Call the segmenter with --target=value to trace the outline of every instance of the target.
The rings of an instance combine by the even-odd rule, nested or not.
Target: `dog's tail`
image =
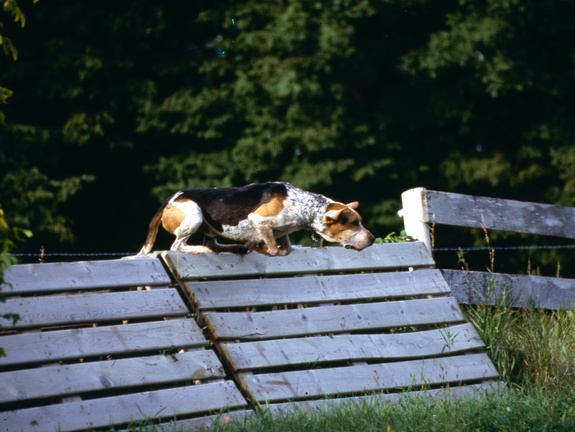
[[[141,256],[149,254],[152,249],[154,242],[155,242],[159,226],[166,204],[163,204],[157,211],[154,215],[149,224],[147,236],[145,242],[137,256]]]

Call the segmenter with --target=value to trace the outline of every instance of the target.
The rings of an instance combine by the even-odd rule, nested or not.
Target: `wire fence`
[[[81,252],[77,253],[67,253],[63,252],[47,253],[43,253],[40,252],[36,253],[14,253],[10,255],[20,258],[24,258],[26,257],[30,258],[51,257],[99,257],[114,256],[114,257],[133,256],[137,254],[134,252],[106,252],[92,253],[94,252],[84,253]]]
[[[538,250],[561,249],[575,249],[575,244],[571,244],[569,245],[529,245],[507,246],[492,246],[470,247],[441,247],[433,248],[433,252],[473,251],[486,251],[490,250],[499,251],[526,250]],[[58,252],[46,253],[38,252],[36,253],[13,253],[12,256],[19,258],[64,257],[123,257],[136,255],[136,252],[76,252],[72,253],[62,252]]]
[[[533,250],[564,249],[575,249],[575,245],[523,245],[519,246],[493,246],[471,247],[449,247],[433,248],[433,252],[438,252],[457,251],[461,250],[466,251],[482,251],[493,250],[497,251],[512,250]]]

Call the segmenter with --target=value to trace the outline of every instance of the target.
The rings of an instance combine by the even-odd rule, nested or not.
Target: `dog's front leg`
[[[288,235],[280,237],[276,240],[279,248],[277,255],[284,256],[288,255],[292,250],[291,244]],[[252,250],[265,255],[272,256],[266,243],[260,244],[250,245],[250,250]]]
[[[289,237],[287,240],[288,249],[279,249],[271,227],[272,223],[270,219],[253,213],[248,215],[248,219],[252,224],[254,228],[261,236],[267,248],[261,247],[251,248],[258,252],[266,254],[270,256],[282,255],[283,256],[288,255],[291,251],[291,247],[289,244]],[[282,246],[286,243],[282,236]]]
[[[277,241],[279,243],[280,251],[282,252],[281,255],[288,255],[292,250],[291,243],[288,235],[287,234],[283,236],[278,238]]]

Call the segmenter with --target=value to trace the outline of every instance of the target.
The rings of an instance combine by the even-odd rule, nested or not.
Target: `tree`
[[[146,169],[159,180],[155,192],[159,197],[184,186],[205,185],[226,186],[256,181],[281,179],[346,200],[358,199],[368,204],[366,212],[375,226],[394,220],[390,210],[398,207],[397,175],[405,161],[400,160],[403,147],[393,132],[395,98],[403,80],[394,64],[400,47],[376,30],[386,25],[392,33],[404,25],[416,35],[422,32],[408,16],[397,19],[399,7],[372,1],[315,3],[306,1],[264,3],[252,0],[239,6],[228,5],[197,15],[195,26],[210,24],[207,35],[195,44],[201,47],[209,40],[221,40],[219,47],[198,59],[197,80],[169,92],[158,90],[154,103],[148,105],[139,120],[139,130],[165,136],[172,144],[157,163],[149,164]],[[374,200],[374,187],[377,183],[389,185],[389,191]],[[404,45],[403,50],[416,40],[410,35]],[[370,53],[380,45],[381,50],[376,56]]]
[[[402,228],[396,215],[401,191],[417,186],[450,191],[571,205],[575,202],[573,75],[575,54],[567,42],[575,37],[569,17],[575,12],[571,2],[499,1],[451,0],[438,4],[429,0],[291,1],[250,0],[238,3],[227,0],[160,4],[149,0],[103,1],[92,4],[87,14],[85,3],[54,0],[24,10],[31,25],[18,42],[23,54],[17,63],[0,69],[0,80],[16,92],[6,110],[10,117],[0,128],[0,168],[0,189],[9,195],[5,211],[18,226],[34,227],[37,242],[49,242],[49,251],[63,247],[63,239],[80,238],[77,248],[90,251],[138,250],[149,218],[161,200],[180,187],[238,185],[253,181],[285,180],[344,201],[358,200],[367,226],[380,236]]]
[[[5,1],[3,7],[5,12],[6,12],[13,18],[16,23],[20,23],[23,28],[25,22],[25,18],[22,12],[18,6],[15,0],[10,1]],[[13,58],[11,59],[16,60],[18,56],[18,52],[12,41],[13,40],[0,32],[0,44],[5,55]],[[3,104],[7,103],[8,98],[12,95],[12,91],[4,87],[0,86],[0,103]],[[0,111],[0,121],[3,121],[5,118],[4,114]],[[0,19],[0,30],[3,30],[4,26],[2,21]]]
[[[575,205],[570,171],[575,161],[572,154],[575,141],[572,119],[575,113],[572,101],[575,94],[574,83],[575,51],[566,42],[575,38],[575,30],[563,17],[575,11],[574,5],[569,2],[557,2],[551,7],[535,2],[467,1],[460,2],[460,8],[446,12],[442,28],[431,33],[427,43],[403,57],[402,68],[416,80],[429,85],[431,96],[440,94],[444,97],[430,97],[436,112],[443,112],[444,121],[454,122],[457,142],[449,150],[441,164],[441,172],[448,188],[478,192],[489,188],[500,193],[510,190],[515,198],[569,205]]]
[[[28,230],[17,228],[11,228],[6,221],[1,202],[0,203],[0,287],[4,282],[3,275],[5,270],[16,261],[10,253],[15,245],[15,242],[23,237],[31,237],[32,233]],[[8,13],[16,23],[20,23],[21,27],[24,27],[25,21],[25,17],[15,0],[6,0],[3,5],[4,11]],[[11,39],[0,32],[0,44],[6,57],[12,57],[13,61],[17,60],[18,52]],[[12,94],[12,91],[4,87],[0,86],[0,104],[6,104],[8,99]],[[16,322],[19,317],[13,314],[8,314],[2,313],[0,317],[4,319],[10,319]],[[0,289],[0,302],[5,302],[5,298]],[[0,123],[5,120],[4,114],[0,111]],[[0,346],[0,357],[5,355],[4,350]],[[0,19],[0,31],[5,27]]]
[[[27,227],[36,226],[40,232],[50,232],[61,240],[70,240],[73,236],[65,217],[58,213],[58,207],[80,189],[82,183],[90,181],[93,177],[86,175],[74,176],[59,180],[47,176],[42,169],[33,164],[44,161],[43,151],[38,149],[38,145],[41,141],[40,137],[48,133],[47,129],[27,123],[5,122],[5,115],[0,113],[0,127],[6,133],[0,134],[3,144],[0,150],[0,187],[3,192],[0,198],[0,208],[7,209],[9,219],[18,226]],[[25,14],[15,0],[5,0],[3,4],[4,11],[8,13],[15,23],[24,28],[26,21]],[[15,62],[19,56],[19,52],[10,37],[0,33],[0,43],[6,56]],[[13,95],[13,91],[0,86],[0,103],[7,103],[7,98]],[[35,160],[26,156],[27,152],[38,153],[40,158]],[[0,30],[6,28],[0,20]],[[35,207],[35,211],[22,210]],[[10,80],[10,72],[6,75]],[[35,5],[39,0],[33,0]],[[30,232],[27,228],[24,232]]]

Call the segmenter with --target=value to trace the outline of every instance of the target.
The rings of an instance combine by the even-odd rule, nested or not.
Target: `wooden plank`
[[[404,359],[453,354],[474,349],[484,348],[484,344],[472,324],[463,324],[441,329],[407,333],[361,335],[363,334],[326,336],[238,343],[225,343],[221,344],[235,371],[246,370],[304,364],[313,365],[326,362],[341,361],[353,361],[383,359]]]
[[[0,373],[0,403],[39,398],[57,397],[101,390],[144,386],[179,381],[201,380],[211,378],[221,378],[225,376],[223,368],[214,351],[197,350],[173,355],[162,355],[84,363],[62,366],[55,366]]]
[[[225,308],[302,303],[321,303],[363,299],[374,299],[445,294],[449,293],[449,288],[440,272],[432,269],[422,269],[414,272],[371,273],[343,275],[307,276],[296,278],[284,278],[210,281],[186,283],[188,290],[192,290],[199,307],[204,310],[218,308]]]
[[[510,200],[432,191],[427,190],[426,194],[428,213],[426,222],[448,225],[472,227],[515,232],[553,236],[575,239],[575,208]]]
[[[2,308],[3,313],[12,313],[19,314],[20,318],[14,328],[23,328],[37,326],[60,325],[85,322],[98,322],[114,320],[126,320],[138,318],[150,318],[182,316],[186,315],[189,311],[175,288],[107,293],[77,294],[52,296],[31,297],[8,299]],[[7,328],[13,327],[11,321],[0,318],[0,325]]]
[[[497,377],[497,372],[486,354],[476,354],[434,359],[412,360],[404,362],[366,365],[263,374],[247,374],[242,377],[248,391],[258,402],[269,402],[295,400],[306,398],[359,393],[425,386],[443,385],[462,382],[492,379]]]
[[[0,366],[28,363],[51,363],[55,361],[105,355],[124,354],[128,352],[146,352],[177,348],[189,348],[206,346],[207,342],[201,330],[192,319],[180,319],[174,320],[76,329],[0,336],[0,345],[5,349],[6,357],[0,357]]]
[[[311,335],[325,333],[338,333],[363,330],[375,330],[396,327],[443,323],[450,323],[464,321],[456,300],[451,297],[427,299],[376,303],[371,303],[274,311],[268,312],[246,312],[224,313],[210,312],[205,314],[206,320],[210,329],[218,340],[252,340]]]
[[[62,432],[77,431],[124,424],[146,418],[172,418],[183,415],[199,414],[228,408],[233,409],[247,406],[246,402],[235,385],[231,381],[227,381],[125,395],[96,399],[4,412],[0,417],[0,430],[19,431],[53,432],[57,430]]]
[[[361,408],[367,405],[376,407],[393,403],[409,401],[413,399],[439,399],[452,401],[460,398],[479,397],[501,392],[505,389],[505,384],[501,382],[491,381],[485,381],[485,382],[457,387],[457,386],[446,387],[438,389],[428,389],[421,391],[407,391],[395,393],[381,393],[362,396],[321,399],[270,404],[266,406],[265,412],[275,416],[285,413],[289,413],[304,412],[310,415],[315,415],[323,413],[328,410],[340,407],[346,407],[357,405]]]
[[[172,281],[158,258],[140,258],[142,259],[97,261],[62,263],[34,264],[15,265],[8,269],[4,275],[5,282],[2,286],[2,292],[7,295],[28,293],[96,289],[115,287],[148,286],[168,285]]]
[[[424,245],[418,242],[401,243],[380,245],[374,245],[359,252],[339,247],[313,248],[295,247],[292,253],[287,257],[270,257],[253,252],[243,255],[224,253],[217,254],[209,253],[195,255],[172,252],[164,252],[162,256],[169,267],[178,278],[186,280],[223,278],[259,275],[288,275],[324,272],[340,272],[370,270],[387,270],[400,268],[433,266],[434,262]]]
[[[471,304],[483,304],[496,305],[504,298],[508,305],[516,307],[532,307],[557,310],[561,309],[570,310],[575,309],[575,279],[568,279],[548,277],[481,272],[453,270],[442,270],[446,280],[452,288],[454,295],[460,303]]]
[[[504,383],[492,381],[488,381],[478,384],[473,384],[460,387],[450,387],[446,388],[384,394],[374,394],[363,396],[331,398],[269,404],[261,407],[264,415],[278,416],[285,413],[305,413],[309,415],[319,415],[342,407],[347,409],[356,406],[360,408],[367,406],[379,407],[392,403],[396,403],[413,399],[432,399],[455,400],[460,398],[479,397],[501,392],[505,387]],[[232,425],[243,425],[246,420],[254,416],[255,412],[242,410],[219,415],[208,416],[186,420],[180,420],[155,426],[158,431],[169,432],[176,430],[213,430],[215,425],[223,427],[226,421],[231,421]]]

